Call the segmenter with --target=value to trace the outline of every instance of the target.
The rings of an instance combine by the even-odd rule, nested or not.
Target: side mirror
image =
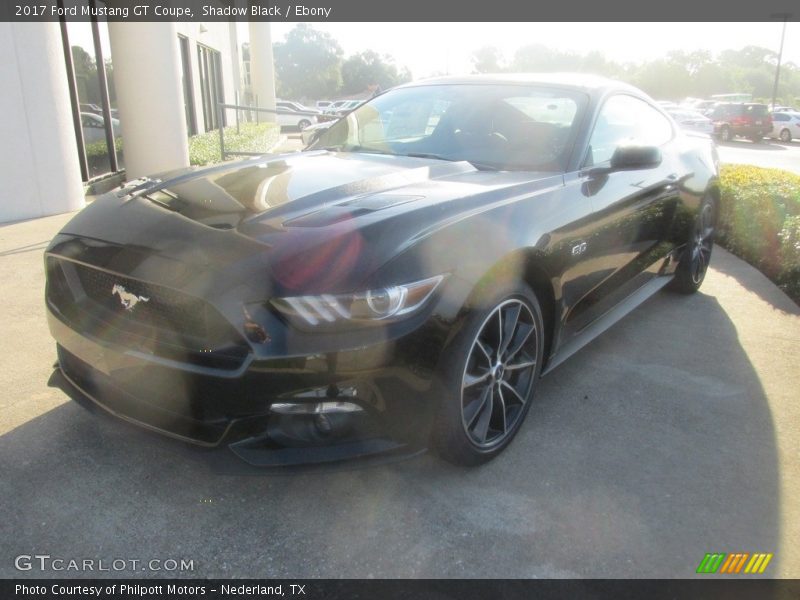
[[[333,123],[332,120],[329,124],[323,127],[318,127],[312,134],[310,140],[309,145],[317,141],[321,136]]]
[[[610,164],[611,170],[632,170],[652,168],[657,167],[662,162],[662,157],[660,149],[655,146],[627,145],[618,146],[611,158]]]

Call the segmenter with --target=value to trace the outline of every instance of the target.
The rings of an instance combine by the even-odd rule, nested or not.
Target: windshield
[[[768,109],[766,105],[758,104],[752,104],[748,105],[745,105],[745,112],[755,117],[766,117],[768,114]]]
[[[327,129],[308,149],[327,149],[333,151],[375,153],[433,158],[452,161],[467,161],[479,168],[505,170],[564,171],[572,139],[588,98],[585,94],[572,90],[530,85],[443,84],[415,86],[390,91],[367,102]]]

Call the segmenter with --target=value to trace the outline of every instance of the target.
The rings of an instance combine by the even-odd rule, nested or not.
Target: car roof
[[[767,105],[762,103],[744,102],[720,102],[717,106],[750,106],[767,107]]]
[[[535,84],[570,88],[597,93],[613,90],[627,91],[642,95],[642,91],[626,83],[599,76],[580,73],[516,73],[512,74],[488,74],[461,76],[450,76],[438,77],[416,81],[399,87],[411,87],[425,85],[452,84]]]

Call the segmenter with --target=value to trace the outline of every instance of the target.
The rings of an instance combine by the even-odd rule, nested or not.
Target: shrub
[[[104,138],[96,141],[85,144],[85,150],[87,159],[97,159],[106,157],[108,153],[108,146]],[[121,154],[123,150],[122,137],[115,137],[115,146],[117,154]]]
[[[720,179],[721,195],[718,236],[719,243],[757,268],[783,288],[796,301],[800,301],[800,176],[782,170],[736,165],[724,165],[721,170]]]
[[[227,151],[261,152],[265,153],[278,141],[280,129],[275,123],[242,123],[238,134],[234,125],[224,128],[225,146]],[[218,129],[189,137],[189,148],[190,164],[200,166],[207,165],[221,161],[221,153]]]
[[[778,279],[778,284],[794,299],[800,303],[800,215],[787,217],[780,234],[781,242],[781,269]]]

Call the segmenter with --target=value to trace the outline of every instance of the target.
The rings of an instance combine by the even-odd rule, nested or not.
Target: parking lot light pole
[[[783,48],[784,44],[786,27],[788,19],[791,15],[788,13],[778,13],[771,15],[774,18],[783,18],[783,24],[782,33],[778,57],[774,82],[772,97],[772,111],[775,111],[779,81]]]

